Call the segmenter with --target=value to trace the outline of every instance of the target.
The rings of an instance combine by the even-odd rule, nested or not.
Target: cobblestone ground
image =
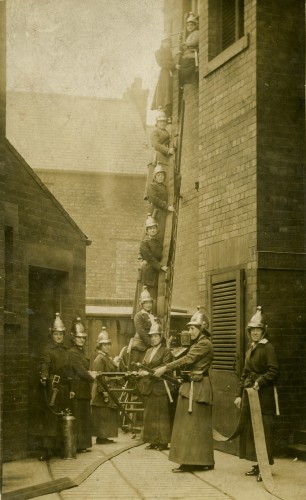
[[[148,500],[159,499],[206,499],[225,500],[231,498],[205,482],[205,472],[200,472],[196,475],[190,474],[173,474],[171,470],[173,465],[168,461],[167,454],[154,451],[146,451],[143,446],[135,448],[123,453],[101,465],[93,474],[78,487],[62,492],[61,496],[63,500],[100,499],[106,500],[111,499],[144,499]]]
[[[168,460],[168,452],[149,451],[145,449],[145,445],[141,445],[122,453],[100,465],[86,480],[77,487],[62,491],[58,496],[63,500],[127,500],[142,499],[147,500],[160,499],[167,500],[182,499],[186,500],[199,499],[225,500],[231,498],[217,488],[205,482],[205,475],[211,472],[201,472],[194,474],[173,474],[171,470],[175,465]],[[54,479],[67,475],[75,477],[83,472],[85,468],[92,464],[94,460],[109,454],[131,443],[130,435],[121,437],[116,444],[100,446],[95,445],[91,453],[82,456],[80,460],[68,461],[50,461],[50,470]]]

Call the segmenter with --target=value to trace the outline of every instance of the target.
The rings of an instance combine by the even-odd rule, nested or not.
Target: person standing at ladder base
[[[209,339],[210,335],[208,331],[208,320],[199,309],[187,324],[191,340],[189,349],[186,355],[155,370],[155,375],[160,376],[179,367],[188,371],[187,379],[182,384],[179,390],[179,396],[177,404],[170,447],[169,460],[179,463],[179,467],[172,469],[172,471],[181,473],[199,470],[210,470],[214,468],[213,438],[212,431],[212,390],[209,372],[213,359],[213,346]]]
[[[109,438],[118,436],[118,410],[116,405],[99,381],[99,376],[97,376],[93,384],[92,391],[91,407],[92,419],[92,432],[93,436],[96,436],[96,444],[106,444],[114,442],[113,440]],[[98,353],[94,361],[93,370],[99,372],[114,372],[118,371],[117,366],[109,354],[111,347],[111,341],[105,327],[102,328],[97,340],[97,351]],[[115,387],[115,386],[111,379],[106,382],[110,388]]]
[[[259,305],[256,313],[251,319],[247,326],[247,329],[252,342],[250,347],[246,353],[245,364],[241,377],[238,395],[234,402],[237,407],[241,409],[241,418],[246,421],[241,437],[240,458],[244,458],[251,461],[257,461],[249,404],[247,396],[244,389],[253,387],[258,393],[260,404],[268,457],[270,465],[274,464],[273,453],[273,436],[275,416],[278,412],[278,407],[276,393],[275,382],[278,376],[279,370],[278,362],[274,348],[267,338],[267,327],[266,320]],[[262,480],[258,464],[255,464],[250,471],[246,472],[245,476],[256,476],[258,483]]]
[[[129,364],[135,363],[142,362],[145,355],[146,350],[151,347],[151,339],[149,335],[150,330],[153,322],[154,322],[154,315],[152,314],[153,300],[147,288],[147,286],[143,286],[143,289],[140,295],[140,300],[141,308],[134,317],[135,334],[133,338],[132,338],[128,347],[128,351],[130,354],[130,358],[131,362]],[[132,365],[131,369],[134,369]]]
[[[141,393],[145,399],[144,420],[143,441],[150,443],[146,448],[148,450],[166,450],[171,437],[171,429],[170,406],[173,402],[170,384],[166,381],[152,376],[146,369],[146,367],[151,370],[163,365],[171,362],[172,358],[170,349],[164,346],[163,329],[157,317],[155,319],[149,332],[152,347],[147,350],[142,363],[143,367],[138,373],[141,378],[138,385]]]

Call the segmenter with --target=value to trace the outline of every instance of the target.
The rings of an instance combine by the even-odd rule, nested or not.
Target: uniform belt
[[[53,374],[49,376],[51,377],[50,378],[51,382],[56,383],[54,384],[64,385],[68,384],[69,379],[66,377],[61,376],[57,374]]]

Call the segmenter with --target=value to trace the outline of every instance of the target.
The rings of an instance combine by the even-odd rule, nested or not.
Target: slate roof
[[[33,169],[97,172],[106,173],[141,174],[146,175],[146,167],[149,161],[150,154],[146,132],[143,127],[135,105],[129,99],[108,99],[50,94],[15,92],[7,92],[7,127],[6,134],[9,140]]]

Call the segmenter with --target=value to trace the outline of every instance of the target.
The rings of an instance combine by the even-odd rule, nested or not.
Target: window
[[[229,47],[244,35],[244,0],[209,0],[209,60],[213,58],[220,53]]]

